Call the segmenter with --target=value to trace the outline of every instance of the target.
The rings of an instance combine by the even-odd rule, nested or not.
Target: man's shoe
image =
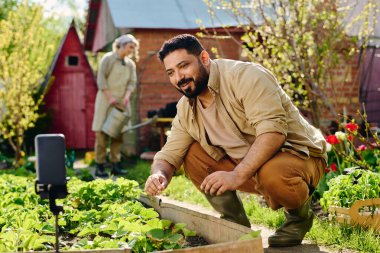
[[[100,177],[108,177],[108,175],[105,171],[104,164],[98,164],[97,162],[96,167],[95,176]]]
[[[250,222],[246,214],[242,203],[240,199],[236,193],[236,191],[225,191],[222,195],[216,196],[205,194],[206,197],[209,202],[217,212],[221,213],[221,218],[250,228],[251,226]]]
[[[126,175],[127,173],[127,172],[121,169],[121,163],[119,162],[115,163],[112,163],[112,172],[110,172],[114,175]]]
[[[288,247],[293,246],[300,245],[306,233],[311,229],[313,222],[314,215],[311,209],[311,195],[308,200],[300,207],[296,209],[285,211],[286,220],[284,224],[272,235],[268,239],[268,243],[270,247]]]

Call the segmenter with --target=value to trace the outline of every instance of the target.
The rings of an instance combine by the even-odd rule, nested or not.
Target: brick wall
[[[356,117],[356,113],[359,108],[360,110],[359,93],[359,71],[357,63],[357,57],[353,57],[351,60],[347,60],[341,59],[341,63],[339,66],[332,70],[332,80],[328,81],[325,88],[323,88],[326,95],[334,108],[339,115],[343,115],[343,113]],[[331,114],[326,111],[322,111],[322,120],[323,126],[327,126],[332,120],[336,120]]]

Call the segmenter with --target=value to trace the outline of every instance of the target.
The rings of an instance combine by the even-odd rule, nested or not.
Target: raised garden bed
[[[244,226],[225,220],[218,218],[216,213],[201,207],[169,199],[165,197],[153,197],[141,196],[139,200],[146,205],[153,207],[160,215],[160,218],[171,220],[176,223],[178,222],[185,223],[189,229],[195,230],[199,236],[205,238],[210,245],[188,248],[172,250],[156,251],[154,252],[193,253],[227,253],[234,252],[255,253],[259,253],[263,252],[262,238],[260,236],[247,240],[239,240],[242,236],[252,232],[252,230]],[[75,253],[129,253],[133,251],[129,248],[122,249],[87,250],[78,250],[62,251],[60,252]],[[51,251],[38,251],[41,253],[53,252]]]
[[[197,249],[199,245],[212,244],[207,246],[204,252],[227,252],[238,247],[244,247],[239,252],[262,252],[261,238],[245,242],[235,241],[243,235],[245,239],[253,239],[255,232],[247,228],[198,211],[198,207],[169,203],[163,198],[143,198],[137,201],[142,192],[137,182],[121,178],[114,180],[96,180],[89,182],[83,182],[73,177],[68,183],[69,195],[58,203],[64,207],[64,212],[60,214],[58,218],[60,250],[64,251],[77,252],[89,251],[94,252],[132,252],[147,252],[174,249],[183,249],[188,251],[190,247]],[[48,252],[54,249],[55,241],[55,219],[49,209],[48,201],[40,199],[34,192],[33,178],[2,175],[0,179],[0,192],[2,196],[0,203],[0,251],[4,252],[29,251]],[[218,251],[216,244],[231,243],[227,246],[221,246],[223,251]]]

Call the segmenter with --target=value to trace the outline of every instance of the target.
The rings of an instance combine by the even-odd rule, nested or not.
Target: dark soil
[[[209,243],[205,240],[206,239],[200,236],[188,236],[186,239],[187,243],[186,247],[195,247],[209,245]]]
[[[75,235],[65,234],[61,234],[59,238],[60,249],[62,247],[70,247],[72,246],[80,240],[81,239],[74,236]]]
[[[209,245],[209,244],[206,240],[206,239],[200,236],[189,236],[186,238],[186,242],[185,246],[186,248],[191,247],[195,247]],[[63,234],[65,235],[61,235],[59,239],[60,247],[70,247],[72,246],[79,241],[79,238],[76,238],[75,236],[67,234]]]

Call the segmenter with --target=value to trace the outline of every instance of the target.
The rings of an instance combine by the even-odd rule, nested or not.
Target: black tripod
[[[66,185],[47,185],[40,184],[36,180],[35,189],[36,193],[42,198],[49,198],[49,207],[51,211],[55,217],[55,235],[56,239],[55,248],[56,253],[60,252],[59,251],[59,233],[58,220],[58,216],[60,212],[63,212],[63,206],[56,205],[56,199],[63,198],[65,198],[68,194]]]
[[[49,199],[49,205],[50,209],[55,216],[55,229],[56,243],[55,247],[57,253],[59,252],[59,243],[58,236],[59,232],[58,221],[58,214],[63,211],[63,206],[56,206],[55,200],[65,198],[68,194],[65,161],[65,146],[64,135],[60,134],[40,134],[35,137],[35,144],[37,160],[36,161],[36,167],[37,177],[35,185],[35,192],[43,199]]]

